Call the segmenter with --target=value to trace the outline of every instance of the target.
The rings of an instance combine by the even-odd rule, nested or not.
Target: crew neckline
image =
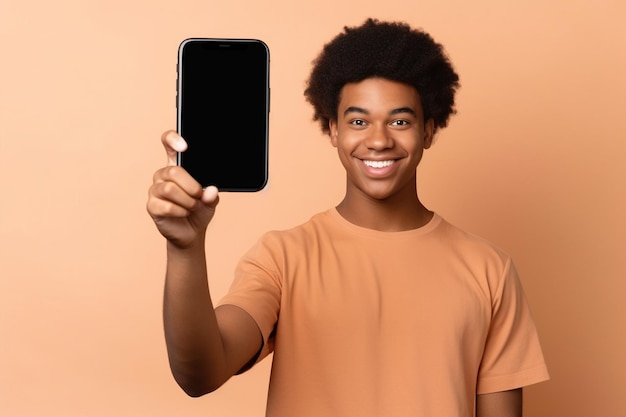
[[[335,222],[339,223],[342,227],[360,235],[379,238],[400,238],[416,236],[427,234],[436,228],[441,223],[442,219],[435,211],[432,217],[425,225],[417,228],[401,231],[381,231],[360,226],[350,222],[339,213],[336,207],[334,207],[326,211]]]

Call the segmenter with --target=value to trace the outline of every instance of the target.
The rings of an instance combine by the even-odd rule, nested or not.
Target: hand
[[[170,130],[163,133],[161,139],[167,154],[167,166],[159,170],[154,174],[153,183],[149,190],[147,210],[154,221],[160,233],[171,243],[180,248],[186,248],[204,238],[205,231],[214,214],[219,198],[217,187],[211,186],[203,190],[200,184],[186,171],[181,167],[177,166],[176,161],[177,152],[182,152],[187,149],[187,145],[183,138],[174,131]]]

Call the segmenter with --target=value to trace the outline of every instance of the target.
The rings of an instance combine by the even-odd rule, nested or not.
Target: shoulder
[[[505,264],[510,262],[510,256],[506,251],[494,243],[482,237],[464,230],[451,223],[442,218],[437,231],[441,237],[449,247],[449,250],[455,254],[469,256],[474,259],[495,262]]]
[[[312,215],[310,219],[303,223],[288,229],[278,230],[271,230],[264,233],[250,250],[247,254],[257,256],[263,252],[273,257],[280,256],[285,253],[293,254],[294,252],[310,250],[312,247],[317,246],[330,239],[336,227],[329,210]]]
[[[334,228],[331,210],[327,210],[313,215],[310,219],[303,223],[288,229],[278,230],[273,230],[266,232],[261,236],[260,241],[265,244],[273,246],[278,245],[291,244],[299,242],[304,244],[313,240],[320,239],[333,232]]]
[[[517,275],[513,261],[510,255],[503,249],[489,240],[464,230],[442,219],[437,231],[443,250],[447,253],[447,262],[453,265],[459,270],[465,271],[465,276],[469,277],[481,287],[483,292],[493,299],[500,292],[507,281],[517,280]]]
[[[313,256],[320,253],[332,245],[333,235],[333,221],[328,212],[322,212],[314,215],[307,221],[292,228],[281,230],[272,230],[264,233],[256,242],[241,258],[237,266],[237,271],[246,274],[256,274],[260,270],[280,281],[283,274],[291,266],[305,263]]]

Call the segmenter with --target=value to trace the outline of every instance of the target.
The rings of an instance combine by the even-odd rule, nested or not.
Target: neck
[[[362,193],[348,191],[342,201],[337,207],[337,211],[348,221],[358,226],[380,231],[392,232],[410,230],[420,228],[429,222],[433,215],[420,201],[415,188],[410,194],[396,195],[380,200],[374,199]]]

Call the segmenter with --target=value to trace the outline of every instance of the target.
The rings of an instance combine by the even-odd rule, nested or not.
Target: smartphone
[[[187,141],[188,149],[178,154],[178,164],[184,168],[205,188],[213,184],[221,191],[258,191],[264,188],[268,179],[268,144],[270,92],[269,79],[269,48],[263,41],[254,39],[191,38],[183,41],[178,48],[177,83],[177,132]]]

